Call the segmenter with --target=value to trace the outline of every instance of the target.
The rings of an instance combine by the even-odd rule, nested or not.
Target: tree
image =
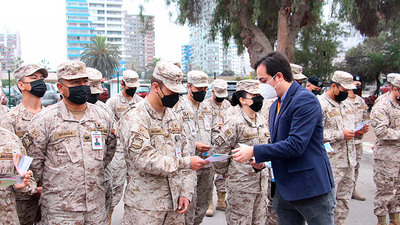
[[[343,30],[339,23],[333,22],[328,23],[322,22],[324,23],[318,23],[312,26],[307,26],[301,31],[297,40],[297,46],[295,53],[296,63],[303,66],[303,73],[307,76],[315,75],[327,81],[335,69],[333,61],[340,52],[341,43],[341,38],[349,34]]]
[[[222,76],[235,76],[235,75],[234,71],[230,70],[225,70],[219,75]]]
[[[110,77],[119,66],[119,62],[118,62],[121,58],[121,52],[118,47],[111,44],[107,42],[107,37],[103,36],[96,36],[91,39],[91,43],[87,45],[85,49],[81,55],[81,60],[86,63],[87,66],[95,68],[101,72],[103,76],[109,79]]]
[[[14,57],[10,64],[10,66],[9,70],[12,72],[16,70],[17,68],[21,67],[24,62],[21,58],[22,57],[17,56],[19,57]]]
[[[153,60],[153,62],[146,65],[145,78],[146,79],[150,79],[151,76],[154,70],[157,63],[157,62],[161,60],[161,58],[158,58],[154,57]]]
[[[49,70],[50,69],[49,64],[50,66],[50,62],[45,59],[42,59],[39,64],[41,67],[47,70]]]

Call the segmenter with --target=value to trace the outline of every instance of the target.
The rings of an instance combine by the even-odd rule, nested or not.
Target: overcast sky
[[[0,31],[5,26],[12,30],[20,32],[22,49],[22,59],[26,63],[38,63],[43,59],[49,60],[51,69],[55,70],[58,64],[66,60],[67,55],[66,50],[66,23],[65,0],[0,0]],[[130,13],[139,13],[138,6],[140,2],[146,1],[144,15],[155,15],[155,57],[160,57],[167,60],[180,60],[181,56],[181,45],[189,43],[189,28],[186,26],[179,26],[169,20],[168,11],[174,12],[175,8],[171,7],[167,9],[163,0],[152,0],[148,1],[136,0],[124,0],[125,8]]]

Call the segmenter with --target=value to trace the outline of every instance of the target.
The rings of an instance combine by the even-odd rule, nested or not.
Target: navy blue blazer
[[[271,144],[259,145],[254,146],[254,155],[257,163],[271,161],[277,187],[282,197],[288,201],[293,201],[305,199],[321,195],[330,192],[334,187],[334,183],[330,163],[324,146],[323,137],[323,117],[320,103],[314,94],[294,81],[287,92],[281,107],[278,117],[276,119],[277,107],[277,100],[271,105],[269,116],[269,125],[271,136]]]

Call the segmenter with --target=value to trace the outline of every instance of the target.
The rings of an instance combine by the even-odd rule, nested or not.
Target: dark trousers
[[[335,192],[333,188],[331,192],[318,196],[312,198],[295,201],[288,201],[284,200],[277,189],[274,196],[273,205],[278,217],[279,225],[304,225],[306,221],[308,225],[334,225],[334,209],[336,201]]]

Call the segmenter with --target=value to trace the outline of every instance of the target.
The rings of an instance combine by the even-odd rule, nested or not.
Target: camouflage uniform
[[[357,95],[355,95],[355,99],[352,99],[348,98],[344,101],[353,104],[354,108],[355,108],[356,120],[355,126],[356,126],[362,122],[368,120],[368,107],[364,99]],[[363,148],[363,144],[362,140],[363,136],[358,136],[357,133],[354,140],[355,146],[356,155],[356,159],[355,174],[354,172],[355,177],[354,182],[355,180],[354,190],[357,183],[359,172],[360,164],[361,158],[362,160]]]
[[[378,216],[385,216],[389,213],[400,213],[400,186],[399,182],[400,160],[400,154],[399,149],[400,145],[399,141],[400,137],[400,105],[388,95],[387,96],[383,98],[373,106],[371,113],[371,124],[374,128],[374,131],[377,138],[377,142],[374,151],[374,180],[377,189],[374,200],[374,213]],[[400,86],[400,81],[398,85]]]
[[[11,109],[8,113],[4,115],[2,120],[0,122],[0,126],[14,133],[21,139],[24,135],[26,133],[28,124],[35,115],[26,109],[26,108],[23,104],[19,104],[19,105]],[[30,195],[21,195],[17,194],[16,197],[17,209],[19,217],[20,224],[33,224],[36,217],[39,216],[40,218],[39,200],[37,197]]]
[[[231,159],[227,160],[214,164],[217,171],[223,174],[227,174],[226,182],[227,190],[227,210],[226,214],[227,224],[260,224],[264,225],[266,222],[267,210],[268,170],[263,170],[257,173],[249,163],[241,164]],[[251,146],[267,143],[268,133],[268,128],[265,119],[258,113],[256,117],[256,123],[253,122],[241,108],[240,111],[229,118],[223,126],[219,135],[215,140],[216,144],[216,153],[225,154],[231,154],[231,150],[240,147],[239,143]]]
[[[124,194],[125,211],[121,224],[184,224],[184,215],[176,212],[179,197],[186,197],[191,201],[195,183],[187,178],[195,179],[195,172],[190,170],[190,153],[187,144],[187,138],[182,132],[181,126],[182,122],[180,118],[176,115],[173,109],[166,108],[162,119],[159,114],[151,105],[147,97],[145,99],[127,111],[119,123],[118,133],[125,150],[125,158],[128,170],[128,183]]]
[[[124,157],[124,150],[122,145],[118,139],[117,150],[113,159],[110,164],[107,168],[107,173],[111,173],[113,177],[112,184],[112,198],[111,209],[113,209],[120,201],[122,199],[123,191],[126,179],[127,169],[126,163]],[[122,92],[107,100],[106,104],[112,111],[115,116],[116,120],[119,121],[125,111],[144,99],[136,94],[129,101]],[[127,87],[136,87],[140,86],[137,73],[131,70],[124,71],[123,79],[122,79]]]
[[[63,101],[44,109],[33,118],[22,141],[29,155],[34,158],[31,167],[36,180],[42,183],[43,188],[40,202],[42,207],[42,224],[80,224],[84,223],[103,224],[106,222],[104,180],[104,170],[111,160],[114,154],[116,145],[116,138],[113,129],[115,124],[106,112],[93,104],[87,104],[85,112],[78,121]],[[84,63],[77,61],[67,61],[59,66],[57,72],[58,78],[70,80],[87,77]],[[95,149],[96,140],[92,140],[93,132],[101,132],[101,139]]]
[[[344,101],[340,104],[332,99],[325,93],[318,97],[320,102],[323,114],[324,138],[324,142],[329,142],[334,150],[334,152],[328,153],[332,169],[335,185],[336,198],[337,202],[335,209],[335,224],[344,224],[344,223],[349,211],[349,204],[354,186],[354,167],[356,164],[356,155],[354,143],[354,139],[346,141],[344,138],[343,130],[354,130],[356,117],[354,107],[350,104]]]
[[[2,116],[6,114],[8,112],[9,112],[10,109],[7,107],[3,105],[0,105],[0,118],[2,118]]]
[[[17,211],[15,199],[15,194],[18,193],[21,197],[23,193],[31,195],[35,192],[36,188],[36,183],[31,183],[30,185],[24,188],[20,189],[14,188],[14,186],[0,187],[0,224],[15,225],[20,225],[19,221]],[[13,161],[12,151],[15,151],[16,153],[25,154],[25,150],[17,136],[4,128],[0,128],[0,174],[17,174],[17,170],[16,172]]]

